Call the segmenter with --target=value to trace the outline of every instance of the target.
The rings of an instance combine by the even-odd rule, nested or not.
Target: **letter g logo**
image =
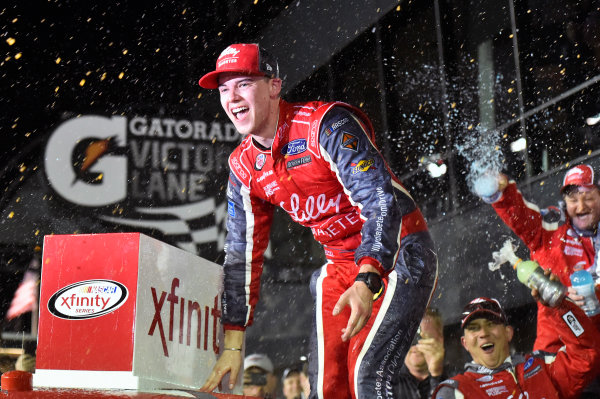
[[[127,133],[126,126],[126,118],[121,116],[115,116],[111,118],[98,116],[85,116],[66,121],[55,130],[48,141],[45,154],[45,169],[48,180],[55,191],[70,202],[84,206],[103,206],[118,202],[126,198],[127,192],[127,157],[123,155],[106,154],[97,158],[93,163],[88,170],[102,175],[96,184],[89,184],[77,178],[73,164],[73,151],[78,143],[85,139],[95,139],[100,140],[114,138],[116,146],[125,146]]]

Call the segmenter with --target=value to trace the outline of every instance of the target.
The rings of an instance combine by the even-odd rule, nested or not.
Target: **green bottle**
[[[558,281],[549,280],[549,276],[544,275],[544,272],[537,262],[530,260],[522,261],[519,259],[513,266],[517,273],[517,276],[520,282],[532,289],[537,289],[543,301],[551,307],[555,307],[559,305],[565,297],[567,291],[565,286]]]

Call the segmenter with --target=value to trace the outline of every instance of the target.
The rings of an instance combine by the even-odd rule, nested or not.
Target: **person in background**
[[[419,330],[407,355],[404,361],[404,367],[400,373],[400,378],[397,388],[397,397],[408,399],[425,399],[430,398],[435,388],[447,377],[444,371],[444,356],[445,352],[444,347],[443,322],[440,313],[436,310],[428,307],[421,322]]]
[[[25,371],[33,373],[35,372],[36,359],[33,355],[26,353],[19,355],[15,363],[15,370]]]
[[[564,300],[558,307],[552,308],[543,305],[539,312],[544,314],[545,328],[552,333],[566,346],[555,354],[538,351],[531,353],[510,355],[510,345],[514,332],[513,327],[509,325],[505,313],[497,300],[483,297],[472,299],[463,309],[461,324],[463,335],[460,342],[472,357],[472,362],[465,364],[465,372],[442,382],[433,394],[434,399],[482,398],[506,399],[527,398],[577,398],[586,385],[600,372],[600,354],[597,349],[597,343],[600,339],[600,334],[591,321],[580,308],[568,300]]]
[[[282,377],[282,386],[283,396],[287,399],[302,399],[302,398],[301,371],[296,368],[288,368],[283,371]]]
[[[532,259],[538,262],[541,267],[549,270],[558,277],[562,284],[569,287],[569,296],[578,306],[583,306],[583,299],[571,285],[570,277],[574,270],[575,265],[581,265],[590,272],[596,281],[596,294],[600,297],[597,261],[600,245],[599,225],[600,221],[600,194],[599,181],[595,178],[593,168],[589,165],[578,165],[566,171],[560,191],[563,197],[566,215],[560,213],[564,210],[553,207],[542,212],[536,205],[525,200],[514,182],[501,173],[498,177],[498,190],[491,196],[481,198],[486,202],[490,203],[499,216],[521,239],[530,250]],[[538,316],[537,333],[534,349],[553,351],[559,350],[561,344],[557,336],[545,328],[549,324]],[[600,330],[600,315],[592,317],[595,324]]]
[[[235,381],[241,365],[241,349],[246,328],[251,325],[258,298],[264,253],[268,244],[274,209],[279,206],[296,222],[311,229],[316,240],[323,245],[327,264],[313,274],[310,287],[315,304],[309,366],[311,398],[370,398],[381,396],[392,398],[400,367],[410,344],[404,337],[414,336],[437,280],[437,256],[425,221],[416,203],[394,174],[376,146],[374,129],[367,116],[357,108],[340,102],[318,102],[289,103],[280,98],[282,87],[277,61],[257,44],[231,44],[218,57],[215,70],[203,76],[198,83],[206,89],[219,89],[221,105],[236,128],[245,137],[229,158],[230,174],[227,190],[228,211],[222,301],[222,320],[225,348],[201,391],[209,392],[216,388],[226,373],[230,373],[230,381]],[[390,384],[381,384],[381,378]]]
[[[243,385],[243,394],[249,396],[254,396],[267,399],[276,399],[277,379],[274,374],[274,367],[269,357],[263,354],[250,354],[244,360]]]
[[[0,374],[10,371],[15,370],[15,359],[13,356],[4,354],[0,354]]]
[[[310,395],[310,384],[308,376],[308,362],[303,362],[300,374],[300,382],[302,390],[302,399],[308,399]]]
[[[583,164],[572,167],[566,172],[560,190],[564,203],[564,209],[553,207],[542,210],[534,204],[524,199],[515,182],[503,174],[499,174],[497,180],[498,189],[493,195],[481,197],[485,202],[490,203],[498,215],[529,248],[531,258],[539,263],[541,267],[549,270],[558,277],[562,284],[568,287],[568,295],[580,308],[584,303],[583,298],[571,285],[570,277],[576,266],[581,266],[591,273],[596,282],[596,295],[600,298],[598,263],[598,257],[600,246],[600,194],[599,181],[595,176],[594,169],[589,165]],[[554,332],[547,327],[551,324],[544,318],[545,312],[540,312],[542,305],[538,302],[537,333],[533,349],[554,352],[558,351],[562,344]],[[583,398],[600,398],[600,379],[596,379],[585,391]],[[600,329],[600,313],[592,318],[596,328]],[[600,350],[600,342],[596,345]]]

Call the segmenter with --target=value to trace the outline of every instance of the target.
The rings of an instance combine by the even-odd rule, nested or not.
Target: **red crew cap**
[[[461,328],[464,329],[467,324],[472,320],[478,318],[483,318],[495,321],[503,324],[507,324],[507,318],[499,302],[495,298],[479,297],[469,302],[464,308],[461,317]]]
[[[238,73],[256,76],[261,76],[263,75],[278,79],[279,75],[277,60],[260,47],[258,44],[247,44],[241,43],[239,44],[232,44],[222,51],[217,59],[215,71],[210,72],[201,77],[199,81],[199,85],[204,88],[211,89],[216,89],[218,86],[218,78],[221,73]]]
[[[568,170],[564,177],[562,186],[560,190],[562,194],[568,186],[578,186],[585,189],[591,189],[595,187],[594,178],[594,171],[591,166],[586,164],[581,164],[583,165],[578,165]]]

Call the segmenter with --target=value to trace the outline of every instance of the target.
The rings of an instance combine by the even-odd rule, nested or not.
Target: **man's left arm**
[[[400,235],[403,216],[415,210],[416,205],[408,193],[390,171],[388,166],[373,142],[372,135],[364,121],[348,110],[342,107],[333,107],[323,118],[319,135],[320,152],[342,185],[352,204],[360,209],[360,217],[365,221],[361,230],[362,240],[355,254],[355,260],[360,269],[358,273],[371,272],[384,276],[393,270],[396,258],[400,249]],[[352,308],[347,327],[343,330],[342,340],[347,340],[358,333],[366,323],[372,311],[373,294],[364,282],[355,282],[340,298],[332,313],[337,316],[347,304]]]
[[[360,246],[356,249],[355,260],[357,265],[370,264],[383,276],[392,271],[400,248],[400,238],[403,216],[415,211],[417,208],[412,198],[392,173],[373,141],[371,132],[364,121],[347,109],[337,106],[329,110],[322,120],[319,139],[321,154],[328,163],[342,185],[345,192],[353,205],[359,208],[361,218],[364,222],[361,232],[362,238]],[[422,228],[426,230],[424,222]]]

